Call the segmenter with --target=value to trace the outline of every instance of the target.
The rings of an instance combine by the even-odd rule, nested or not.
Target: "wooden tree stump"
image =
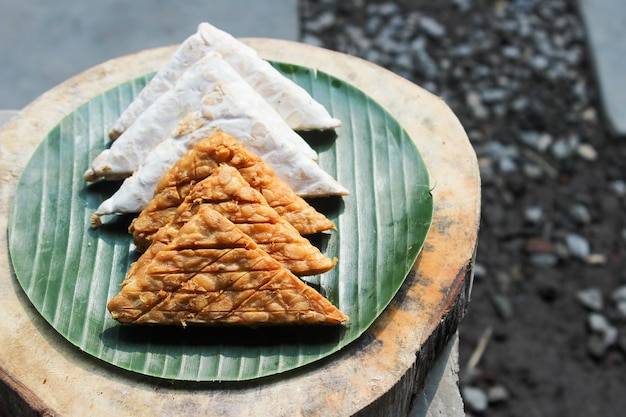
[[[263,39],[246,39],[264,58],[316,68],[356,86],[379,103],[397,119],[415,142],[427,165],[433,186],[434,212],[432,226],[421,254],[396,298],[360,339],[327,359],[299,371],[242,383],[190,383],[165,381],[124,371],[81,352],[62,337],[36,312],[19,285],[10,266],[6,237],[0,241],[0,304],[3,308],[3,318],[0,322],[0,407],[7,415],[46,416],[185,416],[212,415],[235,416],[407,416],[413,399],[421,389],[426,373],[449,338],[454,334],[466,308],[470,291],[480,212],[480,182],[475,154],[460,123],[443,101],[399,76],[358,58],[294,42]],[[19,176],[39,141],[64,117],[84,102],[125,81],[156,70],[171,56],[175,47],[165,47],[115,59],[86,71],[52,89],[24,109],[0,130],[0,229],[6,233],[9,209]]]

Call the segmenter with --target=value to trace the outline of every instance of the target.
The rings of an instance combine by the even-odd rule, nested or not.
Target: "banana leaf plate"
[[[352,192],[344,198],[315,199],[310,202],[336,223],[337,229],[326,235],[315,236],[311,239],[326,255],[340,259],[333,271],[306,280],[351,318],[346,325],[334,327],[295,327],[257,328],[197,327],[179,328],[121,325],[112,319],[106,308],[107,303],[116,293],[130,265],[138,257],[127,229],[129,218],[122,215],[105,228],[90,228],[90,217],[100,203],[114,192],[119,183],[105,182],[89,185],[84,182],[83,174],[92,160],[108,145],[108,131],[117,117],[154,74],[149,74],[126,82],[78,107],[45,136],[21,175],[10,215],[8,231],[10,256],[19,284],[37,310],[54,329],[79,349],[117,367],[153,377],[190,381],[243,381],[277,374],[308,366],[328,357],[360,337],[388,305],[400,288],[422,248],[431,223],[433,206],[427,171],[418,149],[402,127],[387,111],[358,89],[343,81],[313,69],[284,63],[271,62],[277,69],[308,91],[344,124],[333,132],[306,132],[301,134],[319,153],[319,164]]]

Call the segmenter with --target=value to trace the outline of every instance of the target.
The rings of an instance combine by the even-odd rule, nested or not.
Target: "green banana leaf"
[[[185,381],[242,381],[290,371],[328,357],[360,337],[388,305],[401,286],[422,247],[431,222],[432,204],[427,170],[416,146],[398,123],[387,111],[358,89],[327,74],[304,67],[274,62],[275,68],[307,90],[344,124],[333,132],[307,132],[302,134],[319,153],[319,164],[352,192],[344,198],[315,199],[310,202],[337,224],[337,230],[311,239],[326,255],[340,259],[333,271],[305,279],[351,318],[348,324],[334,327],[299,327],[295,326],[254,328],[228,327],[177,327],[120,325],[107,313],[106,304],[116,293],[130,265],[138,257],[127,229],[130,219],[122,215],[109,226],[96,229],[90,228],[90,217],[98,205],[116,190],[120,183],[106,182],[87,185],[82,176],[92,160],[108,145],[108,131],[117,117],[154,74],[131,80],[95,98],[76,109],[45,136],[21,175],[9,219],[9,248],[13,267],[20,285],[39,313],[67,340],[81,350],[117,367],[149,376]]]

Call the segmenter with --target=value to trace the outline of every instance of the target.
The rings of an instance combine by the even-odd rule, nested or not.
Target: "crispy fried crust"
[[[217,165],[224,163],[237,168],[247,182],[264,196],[270,206],[290,223],[303,235],[313,234],[334,228],[334,224],[322,214],[318,212],[300,197],[296,195],[288,185],[277,177],[271,168],[257,156],[248,150],[231,136],[221,133],[217,133],[200,141],[186,154],[179,160],[161,180],[155,189],[154,198],[132,223],[130,229],[138,249],[143,250],[151,243],[153,234],[170,221],[177,208],[189,193],[193,186],[208,176]]]
[[[218,165],[208,177],[196,184],[179,207],[169,223],[171,229],[166,229],[157,240],[164,243],[173,232],[171,228],[179,229],[203,205],[208,205],[234,223],[262,249],[296,275],[314,275],[331,270],[337,261],[325,256],[272,208],[267,203],[262,195],[248,184],[236,169],[228,165]]]
[[[347,317],[316,291],[302,282],[261,249],[230,221],[207,205],[202,205],[175,234],[170,243],[155,242],[159,249],[146,251],[129,272],[118,295],[107,304],[114,319],[126,323],[141,323],[185,325],[189,323],[198,324],[229,324],[252,325],[287,324],[338,324],[348,321]]]

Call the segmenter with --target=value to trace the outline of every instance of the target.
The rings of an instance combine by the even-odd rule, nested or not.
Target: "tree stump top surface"
[[[234,384],[170,383],[120,370],[78,350],[52,329],[35,310],[20,287],[11,268],[6,239],[0,240],[0,301],[6,314],[0,324],[0,406],[10,406],[26,415],[82,416],[87,415],[179,416],[194,415],[325,416],[407,414],[415,394],[421,390],[424,376],[449,337],[453,335],[466,307],[472,279],[471,273],[477,239],[480,213],[480,182],[475,154],[458,119],[441,99],[410,82],[378,66],[358,58],[295,42],[265,39],[244,39],[266,59],[316,68],[355,86],[379,103],[399,122],[415,142],[427,166],[431,180],[434,205],[433,221],[424,248],[398,296],[360,339],[316,366],[286,376]],[[70,79],[41,96],[0,129],[0,228],[6,232],[9,209],[19,176],[39,142],[59,121],[81,104],[125,81],[156,70],[172,55],[175,46],[149,50],[105,62]],[[20,400],[3,403],[3,392]]]

